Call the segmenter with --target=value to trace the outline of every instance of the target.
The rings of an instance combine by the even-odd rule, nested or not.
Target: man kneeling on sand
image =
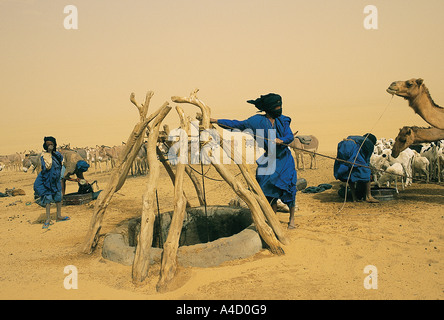
[[[334,174],[335,178],[341,181],[346,182],[350,185],[351,194],[354,202],[362,199],[357,194],[356,190],[361,188],[359,188],[360,183],[364,185],[365,194],[363,197],[365,201],[372,203],[380,202],[371,195],[371,181],[370,158],[373,152],[377,139],[372,133],[367,133],[362,136],[349,136],[338,144],[336,159],[334,165]]]

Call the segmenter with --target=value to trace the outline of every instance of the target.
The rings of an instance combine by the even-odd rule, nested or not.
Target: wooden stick
[[[105,189],[100,194],[95,205],[94,212],[91,218],[90,226],[87,232],[82,249],[84,253],[89,254],[93,252],[98,242],[99,233],[106,210],[115,192],[119,191],[126,179],[130,167],[137,153],[136,149],[138,144],[136,141],[143,140],[145,130],[148,125],[169,103],[165,103],[162,107],[148,117],[140,120],[134,127],[129,137],[124,151],[113,169],[108,183]],[[138,105],[139,115],[146,117],[147,111],[149,106],[150,98],[152,97],[153,93],[149,91],[144,105],[143,106]],[[130,97],[130,101],[136,101],[133,92]],[[133,148],[135,144],[136,144],[136,148]]]
[[[176,168],[176,173],[174,197],[174,203],[175,203],[173,215],[169,229],[168,236],[164,245],[161,264],[160,277],[157,286],[157,291],[166,291],[170,282],[173,278],[177,267],[177,250],[179,245],[179,241],[186,209],[186,200],[183,194],[183,181],[188,155],[187,149],[185,157],[182,155],[179,156],[179,161]],[[177,105],[176,109],[179,115],[181,127],[185,132],[188,132],[189,126],[182,109]],[[180,137],[180,139],[185,139],[188,143],[188,135],[186,134]]]
[[[260,186],[250,169],[246,164],[246,159],[245,154],[242,154],[242,162],[237,164],[244,177],[251,189],[255,192],[255,196],[271,227],[276,234],[278,238],[283,244],[288,245],[289,241],[285,235],[280,222],[276,214],[269,203]],[[237,151],[234,147],[234,155],[232,158],[232,160],[241,158]]]
[[[175,96],[171,97],[171,101],[178,103],[187,103],[192,104],[200,108],[201,109],[202,117],[201,123],[204,128],[207,129],[212,128],[211,124],[210,123],[210,117],[211,111],[209,107],[207,105],[197,98],[197,92],[200,90],[196,88],[190,95],[189,97],[183,97]]]
[[[155,193],[157,189],[157,185],[159,178],[159,164],[155,150],[156,149],[159,132],[159,127],[162,121],[171,109],[167,104],[158,115],[149,131],[147,150],[147,158],[150,170],[149,170],[147,182],[147,188],[143,196],[141,227],[138,238],[138,243],[132,268],[132,275],[133,283],[140,284],[147,277],[150,263],[150,254],[153,238],[153,227],[157,213],[156,209]]]

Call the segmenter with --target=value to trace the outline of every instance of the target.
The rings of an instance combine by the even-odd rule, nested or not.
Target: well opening
[[[210,206],[202,207],[187,208],[186,215],[181,232],[177,254],[178,263],[184,266],[190,266],[205,267],[216,266],[223,262],[252,256],[261,250],[263,246],[262,241],[254,226],[250,210],[248,208],[225,206]],[[141,225],[141,217],[123,221],[114,231],[106,235],[101,255],[106,259],[126,265],[132,265]],[[150,253],[150,264],[160,262],[164,244],[167,238],[173,212],[167,212],[159,215],[154,223],[152,247]]]
[[[189,246],[201,243],[211,242],[221,238],[232,236],[242,231],[253,223],[250,210],[243,208],[235,208],[227,206],[201,206],[186,209],[186,214],[181,233],[179,242],[179,246]],[[163,248],[163,245],[167,238],[173,212],[165,212],[157,216],[154,225],[152,246],[158,248]],[[133,247],[137,246],[137,241],[140,230],[140,223],[141,217],[129,221],[128,228],[128,244]]]

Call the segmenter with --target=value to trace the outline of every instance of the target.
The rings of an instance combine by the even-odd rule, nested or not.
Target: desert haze
[[[333,178],[333,165],[338,143],[348,136],[371,132],[380,140],[394,140],[403,126],[440,126],[444,93],[442,53],[444,49],[443,1],[411,2],[374,0],[369,10],[367,1],[357,0],[319,1],[284,0],[204,1],[103,1],[74,0],[67,3],[27,0],[0,0],[1,75],[0,159],[42,151],[43,137],[54,136],[59,146],[69,145],[73,148],[114,147],[126,142],[140,115],[130,100],[131,93],[142,103],[148,90],[153,92],[148,114],[152,113],[166,102],[174,108],[173,96],[186,96],[199,88],[199,98],[211,107],[211,118],[243,120],[255,114],[257,109],[246,101],[268,93],[281,94],[283,102],[283,114],[291,118],[291,130],[301,135],[313,135],[319,140],[317,169],[310,169],[305,155],[306,168],[298,170],[298,177],[306,179],[309,187],[330,183],[333,187],[320,193],[297,193],[296,229],[287,231],[288,213],[278,212],[278,219],[289,241],[284,247],[285,255],[275,255],[265,248],[251,256],[207,268],[178,266],[171,290],[162,293],[156,290],[161,265],[154,264],[142,285],[134,286],[130,267],[102,258],[103,237],[126,220],[141,215],[143,195],[147,188],[147,175],[129,175],[122,188],[114,196],[107,209],[96,250],[90,255],[81,252],[97,199],[86,204],[63,206],[62,212],[72,220],[54,223],[48,231],[41,228],[46,212],[34,202],[33,185],[37,173],[21,171],[21,166],[0,162],[0,192],[14,188],[23,190],[25,194],[0,198],[0,299],[351,299],[444,299],[443,259],[444,191],[442,182],[417,180],[403,190],[400,186],[396,199],[375,204],[343,202],[338,193],[341,184]],[[209,178],[204,180],[208,205],[227,205],[237,195],[212,167],[204,166]],[[166,171],[161,167],[158,183],[159,210],[165,212],[174,210],[174,188]],[[432,107],[432,113],[421,113],[416,102],[406,100],[398,93],[415,83],[428,87],[420,107]],[[111,181],[111,171],[93,167],[84,174],[89,182],[96,180],[101,190]],[[71,265],[78,269],[78,290],[66,290],[64,268]],[[377,267],[378,287],[370,289],[365,287],[367,265]],[[184,187],[192,206],[200,205],[192,183],[186,177]],[[171,111],[163,121],[171,130],[180,126],[177,112]],[[199,111],[195,106],[182,104],[185,114],[194,118]],[[77,192],[77,184],[68,181],[68,192]],[[236,165],[227,165],[229,172],[239,173]],[[201,172],[200,165],[193,165],[196,171]]]

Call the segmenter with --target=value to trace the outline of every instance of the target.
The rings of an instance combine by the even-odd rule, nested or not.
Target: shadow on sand
[[[444,204],[444,187],[439,185],[435,185],[419,184],[414,183],[414,184],[408,187],[404,190],[399,189],[399,193],[395,201],[404,201],[421,202],[425,202],[433,204]],[[323,203],[338,203],[343,202],[343,198],[339,196],[338,192],[342,183],[343,182],[337,181],[333,181],[328,183],[334,186],[330,189],[323,192],[312,194],[311,195],[313,198]]]

